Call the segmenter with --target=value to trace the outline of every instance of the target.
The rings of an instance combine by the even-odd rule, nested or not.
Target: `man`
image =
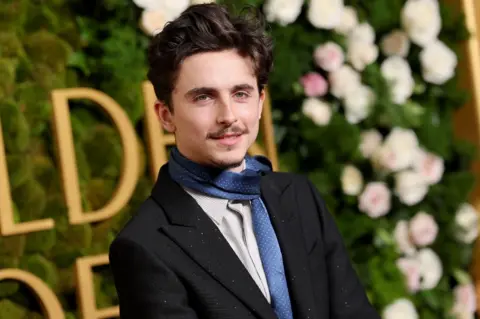
[[[336,226],[317,191],[306,178],[288,173],[273,173],[267,158],[246,156],[247,150],[257,137],[267,81],[272,64],[272,43],[264,32],[262,21],[258,19],[233,17],[223,7],[213,4],[193,5],[155,36],[149,48],[149,79],[153,84],[158,99],[155,108],[164,129],[175,134],[176,145],[167,164],[162,167],[151,195],[110,246],[110,263],[118,293],[121,319],[202,318],[322,319],[379,318],[367,299],[364,290],[351,265]]]

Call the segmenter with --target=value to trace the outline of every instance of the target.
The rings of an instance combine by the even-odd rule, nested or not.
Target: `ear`
[[[263,88],[260,93],[259,100],[259,111],[258,118],[261,119],[263,112],[263,108],[266,97],[266,90],[267,89]]]
[[[157,100],[155,103],[155,112],[163,128],[170,133],[174,133],[176,129],[174,124],[172,111],[169,108],[166,104],[162,102]]]

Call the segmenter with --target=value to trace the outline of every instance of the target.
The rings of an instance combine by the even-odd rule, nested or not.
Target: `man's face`
[[[259,92],[252,62],[249,58],[242,57],[234,50],[200,53],[187,57],[181,65],[176,83],[172,95],[172,104],[173,112],[169,111],[167,107],[161,104],[156,105],[158,115],[165,129],[170,132],[174,132],[176,137],[176,144],[180,152],[189,159],[203,165],[212,166],[239,171],[242,167],[244,157],[248,149],[256,139],[265,95]]]

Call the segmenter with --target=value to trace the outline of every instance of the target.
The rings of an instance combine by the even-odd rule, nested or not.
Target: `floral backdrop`
[[[218,0],[237,11],[250,4],[265,14],[275,43],[275,67],[269,83],[276,140],[282,170],[305,174],[314,182],[335,218],[356,269],[373,304],[386,319],[431,318],[474,318],[476,306],[475,290],[469,272],[472,256],[472,246],[478,235],[478,212],[467,202],[475,180],[470,168],[476,151],[472,145],[454,137],[452,114],[467,101],[468,93],[460,90],[457,76],[460,44],[469,37],[462,15],[438,0]],[[51,150],[43,151],[45,143],[51,142],[51,130],[46,123],[51,115],[51,105],[38,97],[54,88],[86,86],[101,90],[114,98],[125,110],[138,132],[141,149],[145,147],[142,129],[144,112],[140,86],[146,79],[146,49],[149,39],[190,5],[208,1],[188,0],[133,0],[28,2],[8,0],[0,5],[0,13],[6,17],[0,24],[7,27],[0,37],[0,73],[8,75],[0,86],[0,96],[6,100],[0,107],[14,200],[22,220],[29,220],[23,198],[14,196],[40,186],[24,188],[30,177],[11,173],[26,171],[22,168],[31,162],[34,181],[50,183],[58,177]],[[47,247],[36,248],[32,243],[12,257],[12,265],[49,275],[47,282],[60,297],[69,319],[76,317],[70,268],[76,256],[105,252],[115,233],[148,194],[152,182],[145,171],[130,203],[115,220],[66,232],[59,231]],[[88,102],[78,101],[71,110],[83,199],[90,209],[101,207],[112,195],[119,172],[121,157],[118,137],[108,120],[88,109]],[[17,287],[0,285],[0,313],[18,313],[19,305],[32,308]],[[95,276],[99,307],[117,303],[109,270]],[[59,188],[52,184],[48,191],[45,215],[59,219],[66,210],[58,202]],[[70,242],[85,246],[79,251],[65,250]],[[18,128],[29,128],[25,135],[14,134]],[[29,135],[33,136],[20,148],[16,145]],[[26,101],[30,90],[38,96]],[[33,104],[42,112],[28,112]],[[7,116],[18,120],[5,122]],[[27,148],[32,156],[24,157]]]

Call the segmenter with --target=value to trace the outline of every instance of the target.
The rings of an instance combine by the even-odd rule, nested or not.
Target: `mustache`
[[[216,139],[220,138],[225,135],[230,134],[237,134],[239,135],[248,133],[248,129],[246,128],[244,129],[240,127],[236,126],[232,127],[230,127],[224,128],[216,132],[209,133],[206,137]]]

